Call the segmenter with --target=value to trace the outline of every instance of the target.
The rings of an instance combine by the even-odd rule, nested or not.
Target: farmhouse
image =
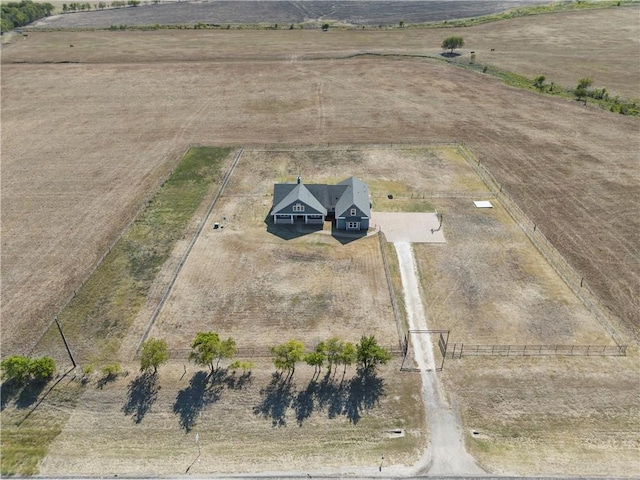
[[[308,224],[321,224],[326,220],[334,220],[336,229],[345,230],[365,230],[369,229],[370,209],[370,203],[368,187],[363,181],[355,177],[351,177],[335,185],[319,184],[303,184],[299,176],[296,183],[274,184],[273,205],[271,213],[275,224],[292,224],[298,221]]]

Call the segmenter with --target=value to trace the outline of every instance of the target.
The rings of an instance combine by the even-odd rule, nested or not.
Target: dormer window
[[[305,208],[306,207],[302,204],[298,203],[293,205],[293,211],[296,212],[304,212]]]
[[[350,211],[350,215],[352,216],[356,216],[357,214],[357,210],[356,208],[352,208]]]

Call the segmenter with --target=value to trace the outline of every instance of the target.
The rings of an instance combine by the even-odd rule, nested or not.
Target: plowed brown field
[[[457,139],[465,141],[578,271],[627,333],[638,332],[638,247],[638,121],[557,98],[551,98],[503,86],[498,80],[432,60],[409,58],[363,58],[296,61],[296,53],[325,51],[325,56],[336,58],[360,49],[364,38],[374,51],[379,41],[383,50],[403,51],[406,34],[343,32],[323,36],[318,32],[170,32],[32,33],[27,39],[3,48],[2,103],[2,264],[2,328],[5,351],[30,347],[24,332],[41,331],[146,197],[189,144],[323,143],[420,142]],[[582,15],[590,29],[623,24],[635,29],[635,9],[612,10],[561,15],[569,20]],[[618,54],[636,55],[636,42],[622,42],[598,60],[623,77],[635,69],[630,63],[616,61]],[[587,75],[592,61],[580,55],[582,43],[564,44]],[[548,67],[558,72],[565,63],[552,56]],[[42,62],[80,61],[84,64],[46,64]],[[538,17],[518,20],[536,26]],[[416,39],[407,50],[416,53]]]

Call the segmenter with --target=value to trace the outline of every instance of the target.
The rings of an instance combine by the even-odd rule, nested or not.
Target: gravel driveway
[[[423,393],[430,433],[430,445],[427,453],[429,465],[427,470],[430,475],[439,474],[472,475],[485,473],[465,449],[462,431],[454,413],[443,397],[436,372],[431,340],[429,334],[414,335],[414,349],[415,359],[421,373]],[[410,243],[397,241],[394,245],[399,262],[408,322],[410,330],[425,330],[429,328],[421,299],[415,261]]]
[[[393,212],[372,212],[371,220],[373,224],[379,227],[385,235],[388,242],[429,243],[446,243],[440,223],[436,213],[415,213]]]

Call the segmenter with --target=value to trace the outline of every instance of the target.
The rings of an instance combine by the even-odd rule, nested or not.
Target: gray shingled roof
[[[274,185],[273,208],[271,214],[276,214],[295,202],[299,201],[326,216],[328,210],[331,211],[335,209],[336,216],[344,216],[345,212],[354,205],[362,212],[363,216],[370,217],[370,204],[368,188],[366,184],[356,177],[351,177],[336,185],[291,183]]]
[[[363,216],[370,217],[370,203],[368,189],[367,185],[359,179],[355,177],[351,177],[339,183],[338,185],[345,185],[347,188],[336,205],[335,213],[336,217],[345,216],[344,214],[353,204],[362,212]]]
[[[294,184],[278,184],[274,185],[274,207],[272,211],[272,215],[284,209],[295,202],[298,201],[317,211],[320,214],[325,215],[327,214],[327,210],[322,204],[307,188],[304,184],[300,183]]]

